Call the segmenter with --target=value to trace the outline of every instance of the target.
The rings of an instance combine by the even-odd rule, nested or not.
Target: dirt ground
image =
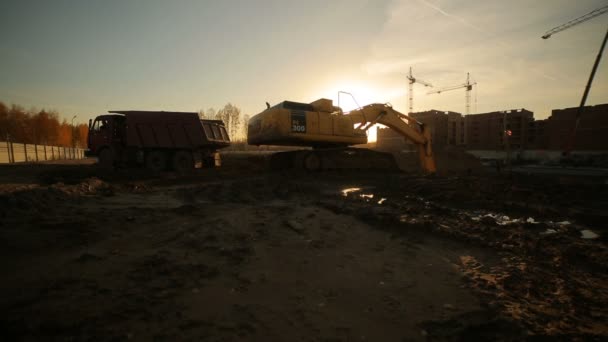
[[[252,341],[338,341],[495,340],[514,341],[544,337],[571,340],[605,340],[608,335],[608,254],[607,243],[608,187],[605,180],[495,174],[467,167],[433,177],[411,172],[324,172],[311,174],[266,170],[267,154],[225,154],[222,169],[200,170],[190,175],[150,174],[140,170],[101,171],[89,161],[60,165],[0,165],[0,263],[4,273],[0,287],[0,328],[6,340],[111,341],[133,340]]]

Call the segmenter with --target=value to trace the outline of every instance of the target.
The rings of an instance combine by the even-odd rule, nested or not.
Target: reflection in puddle
[[[353,192],[356,192],[361,191],[361,188],[355,187],[351,188],[348,188],[341,190],[343,196],[347,196],[349,194]]]
[[[387,199],[386,198],[382,198],[376,203],[381,204],[383,204]]]
[[[591,230],[585,229],[586,230],[581,230],[581,238],[586,239],[595,239],[599,237],[599,235]]]
[[[371,187],[364,188],[358,187],[352,187],[350,188],[346,188],[341,190],[342,196],[347,197],[351,194],[354,193],[360,192],[364,189],[370,189]],[[358,197],[366,199],[372,199],[374,198],[374,194],[370,193],[360,193],[362,194],[358,194]]]
[[[472,213],[466,211],[463,213],[473,221],[479,222],[485,219],[492,219],[497,225],[504,226],[524,223],[536,225],[541,224],[554,228],[549,228],[539,233],[542,235],[550,235],[565,231],[566,227],[575,225],[571,222],[566,220],[558,222],[548,221],[536,221],[533,217],[529,217],[526,219],[513,219],[508,216],[502,214],[488,213],[483,214],[479,212]],[[595,239],[599,237],[598,234],[588,229],[583,229],[578,225],[573,228],[580,228],[581,238],[586,239]]]

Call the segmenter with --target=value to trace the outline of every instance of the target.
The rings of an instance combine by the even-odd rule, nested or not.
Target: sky
[[[243,113],[253,115],[265,109],[265,101],[274,104],[285,100],[308,102],[324,97],[332,99],[346,110],[357,106],[351,98],[338,95],[338,91],[351,92],[360,105],[376,102],[389,102],[399,111],[407,113],[407,72],[412,66],[414,76],[432,84],[434,89],[415,84],[414,111],[438,109],[465,113],[465,90],[461,89],[429,95],[428,91],[465,83],[467,72],[476,83],[471,94],[471,113],[524,108],[533,111],[537,120],[548,117],[552,109],[578,106],[591,69],[608,25],[608,13],[542,40],[541,36],[548,30],[608,4],[608,0],[366,0],[248,1],[72,0],[37,1],[25,0],[1,0],[0,9],[0,101],[36,109],[55,109],[68,119],[75,115],[80,123],[108,111],[125,109],[191,111],[222,107],[229,102],[241,108]],[[608,56],[603,57],[586,104],[608,103]]]

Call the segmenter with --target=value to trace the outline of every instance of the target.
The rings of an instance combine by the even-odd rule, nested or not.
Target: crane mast
[[[413,112],[413,88],[414,83],[418,83],[423,85],[426,87],[433,87],[432,84],[416,78],[413,75],[412,71],[412,67],[410,67],[409,72],[410,73],[406,76],[409,82],[409,90],[408,88],[409,96],[409,113]]]

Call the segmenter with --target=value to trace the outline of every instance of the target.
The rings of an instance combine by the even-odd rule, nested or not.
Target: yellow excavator
[[[320,99],[310,103],[285,101],[271,107],[267,102],[267,109],[251,118],[248,123],[248,145],[259,145],[305,146],[313,149],[275,153],[271,158],[271,166],[279,168],[301,168],[311,171],[326,169],[384,169],[397,167],[394,157],[390,154],[362,148],[353,148],[348,146],[367,144],[367,131],[376,123],[387,126],[407,138],[418,146],[421,167],[426,172],[435,174],[436,168],[431,143],[431,136],[428,127],[408,116],[397,111],[387,104],[373,103],[345,113],[329,99]]]

